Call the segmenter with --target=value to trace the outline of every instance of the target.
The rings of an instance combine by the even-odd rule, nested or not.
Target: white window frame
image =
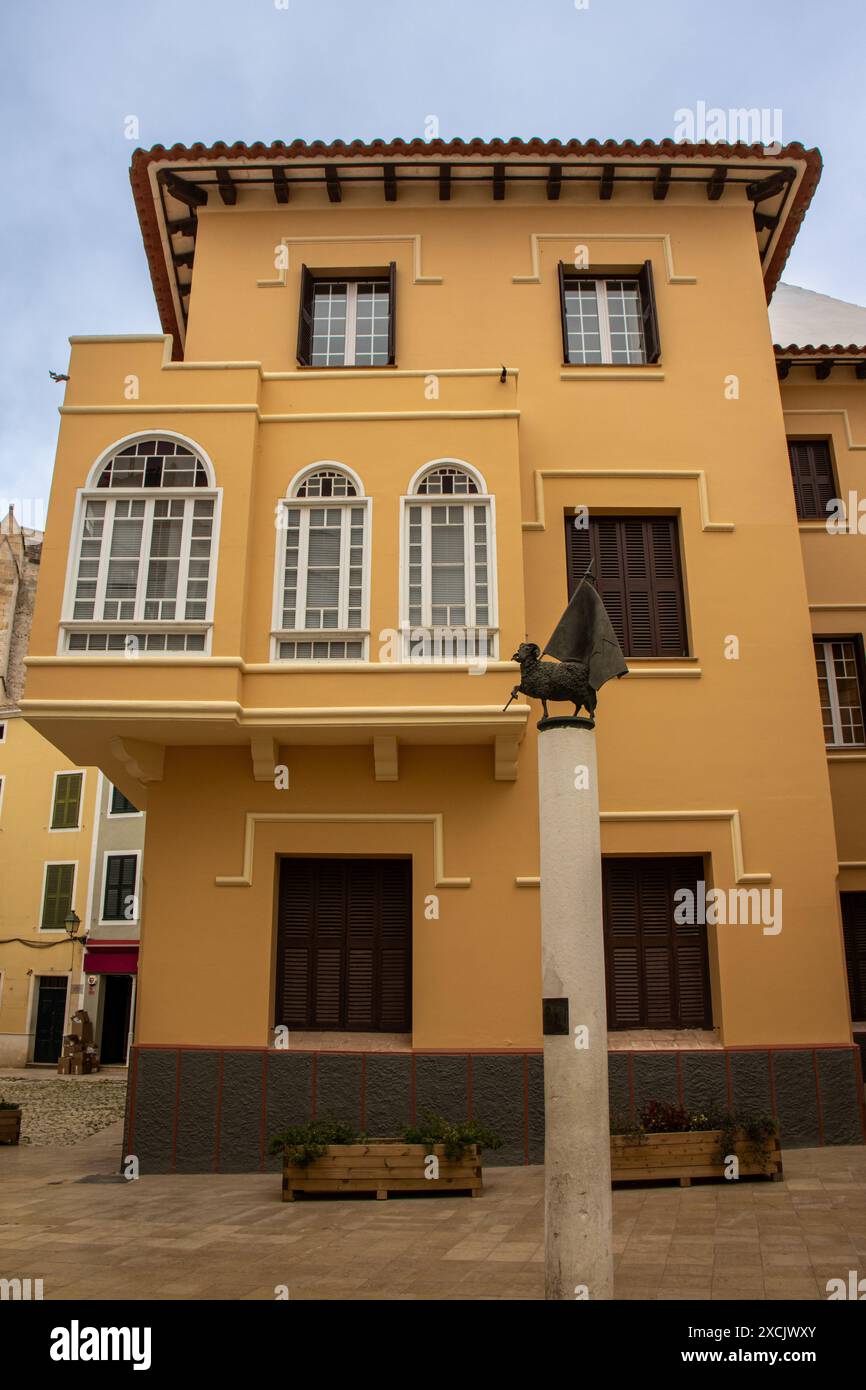
[[[463,460],[447,457],[428,462],[411,478],[407,494],[401,497],[400,556],[400,626],[403,658],[434,664],[476,664],[480,660],[498,660],[499,638],[498,592],[495,496],[488,492],[486,482],[477,470]],[[467,617],[474,620],[450,631],[471,633],[482,629],[487,635],[488,650],[484,656],[476,656],[469,652],[463,654],[418,656],[416,648],[423,637],[435,639],[436,632],[446,630],[440,625],[412,625],[409,619],[409,542],[410,508],[419,504],[424,508],[437,505],[461,505],[469,515],[464,528],[464,567]],[[472,508],[481,505],[486,508],[488,537],[488,623],[480,626],[474,621],[475,599],[474,523]],[[477,493],[441,494],[422,494],[417,491],[426,477],[444,467],[450,467],[465,473],[476,483]],[[430,536],[430,521],[428,516],[422,516],[422,617],[431,610]]]
[[[141,818],[144,814],[144,811],[138,810],[131,812],[113,812],[111,809],[114,789],[118,790],[123,794],[120,788],[116,788],[109,778],[105,780],[108,782],[108,792],[106,814],[106,818],[114,820]]]
[[[70,911],[74,911],[78,884],[78,873],[79,861],[49,859],[43,862],[42,884],[39,900],[37,933],[41,934],[50,935],[66,934],[64,927],[56,928],[42,928],[42,922],[44,911],[47,882],[47,871],[49,867],[58,867],[72,865],[74,870],[70,906]]]
[[[82,830],[84,801],[86,781],[86,769],[71,768],[55,771],[53,775],[50,804],[47,831],[52,834],[78,833]],[[81,790],[78,811],[78,823],[71,827],[53,827],[51,823],[53,816],[56,794],[57,781],[60,776],[72,776],[77,775],[81,777]]]
[[[834,643],[849,642],[854,648],[855,673],[860,694],[861,715],[864,719],[864,727],[866,727],[866,711],[864,707],[863,692],[859,682],[856,647],[853,638],[835,638],[825,639],[816,634],[814,641],[816,648],[819,642],[823,649],[823,656],[827,678],[827,686],[833,732],[834,737],[832,742],[825,743],[826,748],[835,750],[844,749],[848,750],[861,749],[866,745],[863,740],[857,742],[845,741],[842,736],[843,732],[836,674],[832,650]]]
[[[306,467],[292,480],[286,496],[279,499],[275,516],[275,557],[270,660],[291,669],[297,669],[306,665],[331,666],[341,669],[369,661],[370,615],[370,581],[372,546],[372,504],[355,472],[339,462],[328,460]],[[288,529],[284,515],[291,509],[301,510],[296,618],[306,611],[306,587],[308,564],[308,517],[303,514],[314,508],[328,509],[339,508],[345,512],[352,508],[362,508],[364,512],[364,534],[362,564],[361,626],[357,628],[286,628],[282,626],[284,581]],[[361,642],[363,655],[359,658],[326,657],[279,658],[279,644],[286,641],[305,642]],[[357,495],[342,497],[300,497],[296,493],[313,474],[325,470],[339,472],[354,485]],[[341,522],[341,542],[339,608],[343,614],[348,609],[350,520]]]
[[[104,851],[100,887],[98,926],[122,926],[131,927],[140,926],[141,912],[141,896],[140,891],[142,850],[112,848]],[[135,881],[133,892],[137,913],[134,918],[109,919],[104,916],[107,881],[108,859],[115,857],[129,858],[134,856],[136,860]]]
[[[5,774],[0,774],[0,817],[2,815],[6,778]]]
[[[86,487],[78,489],[68,555],[65,587],[59,627],[57,654],[93,660],[129,659],[124,651],[69,652],[68,639],[72,633],[205,634],[204,651],[195,652],[178,651],[140,652],[144,656],[181,660],[209,655],[211,647],[220,534],[222,488],[216,486],[213,464],[198,443],[176,432],[156,429],[136,432],[112,443],[99,457],[91,469]],[[157,500],[191,500],[213,500],[213,518],[205,618],[197,620],[175,619],[78,619],[74,618],[75,591],[87,504],[93,500],[107,503],[94,608],[100,612],[104,598],[109,559],[111,529],[109,522],[112,501],[143,501],[145,505],[135,609],[142,612],[146,593],[149,540],[152,533],[153,505]],[[173,488],[98,488],[97,481],[109,461],[127,445],[146,439],[169,440],[182,444],[203,464],[209,481],[207,487]],[[184,607],[189,561],[193,507],[185,508],[177,591],[177,607]]]
[[[579,277],[583,283],[592,283],[595,287],[598,308],[600,363],[593,363],[571,358],[569,348],[566,365],[581,366],[599,366],[604,365],[621,367],[647,365],[646,346],[642,319],[643,303],[639,282],[636,276],[624,273],[622,276],[610,277],[636,284],[637,288],[642,349],[640,358],[634,361],[614,363],[611,335],[607,289],[608,279],[593,279],[592,275]],[[566,346],[568,342],[568,315],[564,305]],[[571,288],[568,283],[569,278],[567,272],[565,276],[564,294],[568,294]]]
[[[375,283],[383,286],[388,299],[389,329],[393,308],[390,291],[390,278],[372,274],[366,279],[343,280],[338,276],[317,276],[313,283],[312,300],[310,315],[310,354],[311,366],[320,370],[325,370],[343,367],[354,367],[356,362],[357,292],[359,283]],[[313,339],[315,335],[315,292],[317,283],[346,287],[346,320],[343,362],[313,363]],[[361,364],[377,368],[388,365],[386,351],[386,362],[381,364]]]

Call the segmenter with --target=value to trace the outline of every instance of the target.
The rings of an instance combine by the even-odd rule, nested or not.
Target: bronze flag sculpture
[[[522,643],[512,658],[521,666],[521,681],[512,690],[507,706],[521,693],[540,699],[543,707],[543,722],[550,718],[547,705],[548,700],[568,700],[574,703],[574,718],[584,706],[592,721],[597,702],[597,692],[608,680],[628,674],[628,668],[608,614],[591,578],[589,567],[544,649],[544,653],[558,658],[556,663],[542,661],[539,647],[534,643]]]

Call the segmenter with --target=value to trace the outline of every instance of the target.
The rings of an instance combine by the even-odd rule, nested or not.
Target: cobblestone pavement
[[[21,1104],[22,1110],[21,1144],[36,1146],[76,1145],[87,1136],[103,1130],[123,1116],[126,1093],[126,1074],[106,1075],[99,1073],[84,1077],[47,1076],[25,1072],[2,1070],[0,1074],[0,1099]]]
[[[154,1175],[130,1183],[117,1178],[122,1129],[118,1123],[70,1148],[0,1148],[0,1277],[43,1278],[45,1299],[274,1299],[276,1286],[287,1286],[292,1300],[542,1299],[543,1295],[543,1169],[489,1168],[482,1199],[429,1197],[410,1199],[281,1202],[279,1174]],[[785,1181],[618,1189],[614,1194],[616,1296],[620,1299],[824,1299],[828,1278],[866,1277],[866,1147],[801,1150],[784,1153]]]

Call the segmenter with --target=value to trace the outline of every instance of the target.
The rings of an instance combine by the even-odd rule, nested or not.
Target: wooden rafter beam
[[[237,202],[237,186],[228,171],[221,167],[217,167],[217,180],[219,192],[222,200],[225,205],[235,205]]]
[[[728,169],[724,166],[720,166],[714,170],[706,185],[707,200],[716,201],[722,197],[727,177]]]
[[[191,208],[196,208],[208,203],[208,194],[207,190],[194,183],[170,173],[163,173],[160,177],[166,191],[174,198],[184,203]]]
[[[562,188],[562,166],[557,164],[549,166],[546,188],[547,199],[552,201],[559,200]]]
[[[779,380],[783,380],[788,377],[792,363],[791,363],[790,359],[777,359],[777,376]]]
[[[746,189],[747,197],[753,202],[757,203],[786,190],[794,177],[792,172],[787,170],[781,170],[776,173],[762,180],[749,184]]]
[[[193,215],[189,217],[167,221],[167,230],[170,235],[178,235],[195,237],[197,232],[197,217]]]
[[[451,197],[452,177],[451,165],[444,164],[439,167],[439,199],[442,201],[449,201]]]
[[[778,219],[777,216],[766,214],[756,210],[754,214],[754,220],[756,231],[772,230],[776,227]]]
[[[494,165],[493,174],[493,199],[499,201],[504,200],[505,196],[505,178],[506,172],[504,164],[499,163]]]
[[[389,202],[397,202],[397,180],[395,167],[389,164],[384,166],[383,172],[385,200]]]
[[[277,202],[283,204],[288,203],[289,199],[289,184],[285,172],[282,168],[275,167],[272,172],[275,198]]]
[[[653,184],[652,196],[654,200],[659,201],[664,200],[667,196],[670,187],[672,176],[672,171],[670,165],[665,165],[658,168]]]
[[[612,196],[615,176],[614,165],[605,165],[601,177],[599,184],[599,198],[602,200],[610,200]]]
[[[859,380],[866,380],[866,362],[860,362],[855,365],[855,377]]]
[[[831,358],[830,360],[822,361],[815,364],[815,378],[818,380],[827,380],[830,376],[835,364]]]
[[[173,253],[173,262],[176,267],[191,267],[194,262],[194,251],[187,251],[179,253]]]
[[[332,203],[340,203],[342,200],[342,193],[340,181],[336,167],[332,165],[327,165],[325,169],[325,174],[327,190],[329,199]]]

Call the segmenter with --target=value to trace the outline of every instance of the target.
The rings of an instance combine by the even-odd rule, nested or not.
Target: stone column
[[[606,1011],[599,810],[595,733],[588,719],[552,719],[539,725],[540,854],[543,994],[545,1000],[544,1073],[545,1111],[545,1260],[546,1298],[554,1300],[613,1298],[612,1231]]]

